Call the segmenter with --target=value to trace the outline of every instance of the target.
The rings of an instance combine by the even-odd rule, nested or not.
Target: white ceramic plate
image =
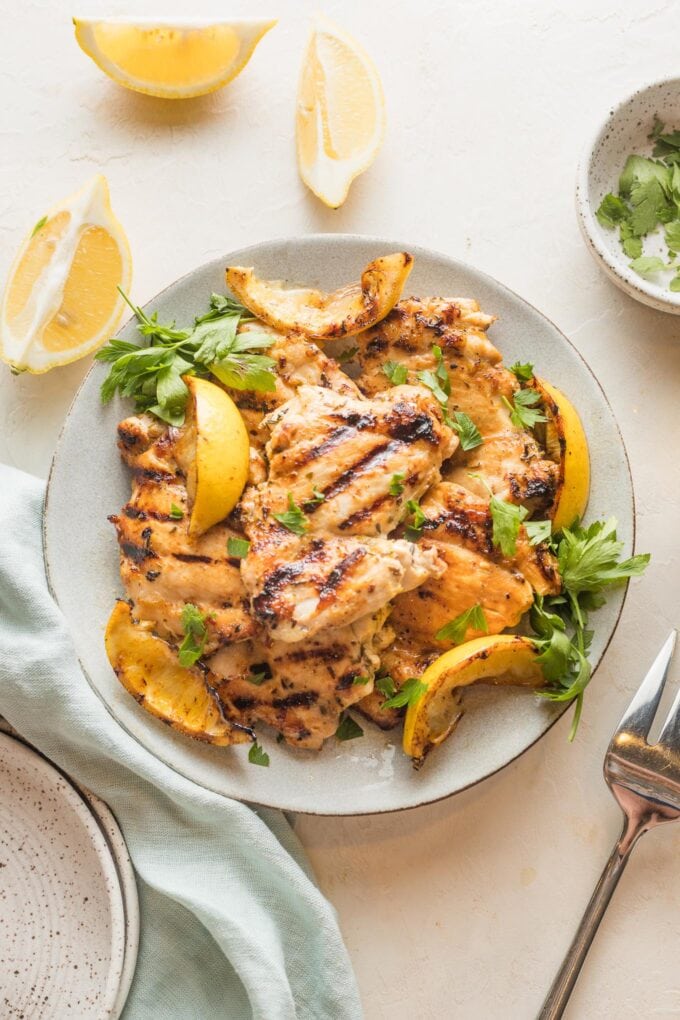
[[[68,1015],[82,1020],[115,1018],[125,954],[125,913],[117,870],[105,836],[90,809],[70,783],[37,752],[5,733],[0,735],[0,969],[2,992],[2,1017],[29,1017],[33,1020],[61,1020]]]
[[[618,181],[626,160],[631,153],[651,157],[653,145],[648,137],[656,114],[664,122],[668,131],[680,129],[680,77],[643,86],[609,111],[585,149],[577,174],[576,199],[579,224],[592,255],[613,282],[631,297],[658,310],[680,314],[680,293],[668,290],[668,283],[673,274],[672,270],[644,278],[630,268],[630,260],[622,250],[616,229],[607,229],[600,224],[595,215],[602,199],[609,192],[618,193]],[[659,230],[644,240],[644,254],[657,255],[668,261],[668,252],[663,240],[663,231]]]
[[[272,761],[269,769],[248,764],[247,748],[218,749],[192,742],[146,714],[119,684],[105,656],[103,633],[116,596],[121,593],[116,538],[106,516],[117,511],[130,495],[129,474],[117,455],[115,430],[118,420],[132,411],[129,403],[118,401],[103,408],[98,395],[106,366],[96,365],[83,383],[68,417],[55,454],[49,485],[45,524],[46,561],[51,587],[68,620],[86,677],[120,725],[173,769],[212,790],[231,797],[293,811],[341,815],[391,811],[427,803],[454,793],[494,773],[532,745],[558,717],[560,709],[519,690],[497,688],[474,692],[455,736],[433,754],[421,771],[415,772],[400,750],[400,730],[384,733],[366,722],[364,738],[340,744],[331,738],[320,754],[293,750],[262,736]],[[355,278],[369,260],[388,251],[407,249],[415,255],[415,265],[407,286],[408,293],[426,295],[471,295],[500,317],[490,334],[509,362],[533,360],[539,373],[565,390],[578,408],[590,439],[593,474],[590,515],[615,514],[627,551],[633,549],[634,521],[631,480],[621,437],[602,390],[581,357],[553,324],[519,297],[481,272],[445,256],[401,242],[344,235],[316,235],[303,238],[275,241],[225,255],[181,279],[148,304],[162,318],[188,324],[206,306],[211,292],[224,290],[224,267],[229,264],[254,265],[261,275],[283,279],[292,284],[332,288]],[[598,664],[613,633],[625,594],[619,590],[598,614],[592,657]],[[128,323],[121,334],[131,339],[137,335],[133,323]]]

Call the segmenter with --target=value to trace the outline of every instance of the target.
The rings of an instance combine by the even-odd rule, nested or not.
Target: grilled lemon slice
[[[122,227],[112,212],[107,181],[99,174],[77,192],[59,203],[40,219],[24,242],[10,271],[0,314],[0,357],[17,370],[41,373],[83,357],[97,348],[114,332],[122,314],[124,302],[117,288],[129,289],[132,263],[128,242]]]
[[[408,707],[404,721],[403,742],[404,752],[411,757],[416,765],[421,765],[429,751],[440,744],[451,734],[462,714],[460,707],[461,693],[465,688],[478,683],[525,686],[537,688],[546,683],[537,657],[539,653],[534,641],[526,637],[511,635],[495,635],[474,639],[448,651],[435,660],[419,678],[427,688],[418,701]]]
[[[257,277],[252,268],[231,267],[226,270],[226,283],[233,293],[256,317],[283,332],[300,332],[317,339],[329,339],[353,335],[372,326],[384,318],[398,301],[413,264],[413,258],[408,252],[399,252],[375,259],[365,267],[359,282],[347,285],[330,294],[311,289],[286,289],[278,281],[268,281]]]
[[[130,606],[123,602],[118,602],[111,613],[105,634],[105,646],[110,663],[125,689],[151,714],[167,723],[175,729],[195,739],[221,746],[251,741],[252,736],[249,730],[225,720],[210,689],[210,677],[196,667],[186,668],[179,664],[176,653],[166,642],[154,635],[148,622],[133,623]]]
[[[174,99],[190,98],[217,90],[230,82],[244,69],[260,39],[276,24],[276,20],[189,21],[180,23],[153,19],[130,21],[120,18],[96,19],[74,19],[76,39],[82,50],[113,80],[126,88],[163,98]]]
[[[188,376],[185,381],[190,391],[186,430],[194,449],[189,454],[189,466],[187,474],[187,487],[191,508],[189,532],[192,536],[200,535],[227,516],[238,502],[247,481],[249,466],[249,437],[239,410],[224,390],[210,381]]]
[[[581,420],[574,406],[561,391],[543,379],[535,378],[531,384],[540,394],[547,421],[537,428],[537,432],[551,458],[560,464],[560,478],[550,514],[553,532],[573,524],[576,519],[582,517],[587,507],[590,484],[590,464],[588,444]]]

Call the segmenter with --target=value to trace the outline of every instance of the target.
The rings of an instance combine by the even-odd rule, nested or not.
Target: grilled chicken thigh
[[[515,556],[505,557],[492,543],[492,522],[488,504],[461,486],[448,482],[443,482],[433,488],[421,505],[427,519],[423,526],[422,547],[434,549],[447,565],[446,573],[435,582],[427,581],[416,591],[405,594],[396,599],[390,622],[397,636],[395,643],[385,655],[382,664],[397,681],[420,674],[427,663],[452,645],[451,641],[436,641],[435,635],[443,626],[477,604],[482,605],[489,633],[494,634],[517,625],[532,604],[535,591],[542,595],[557,594],[561,587],[555,557],[543,546],[531,546],[522,527],[518,536]],[[467,639],[480,635],[469,630]]]
[[[241,569],[255,619],[280,641],[296,642],[331,627],[345,626],[387,604],[393,597],[441,573],[442,566],[437,555],[403,539],[391,540],[386,537],[404,516],[406,500],[420,496],[439,476],[440,464],[454,451],[458,440],[444,423],[438,403],[422,387],[398,387],[371,400],[303,384],[294,397],[264,421],[271,430],[265,453],[270,467],[268,481],[244,494],[240,514],[251,547]],[[300,508],[296,534],[281,519],[290,506]]]
[[[250,641],[220,649],[206,664],[220,680],[215,690],[227,716],[239,718],[246,726],[261,722],[276,728],[290,745],[316,750],[337,729],[339,713],[360,700],[372,686],[371,678],[379,663],[378,652],[383,643],[391,641],[391,631],[383,625],[388,610],[382,609],[373,615],[364,617],[354,623],[294,644],[277,641],[267,645]]]
[[[133,616],[151,621],[157,633],[171,641],[181,642],[184,635],[180,616],[186,603],[194,603],[206,617],[208,651],[226,642],[243,640],[255,633],[255,625],[249,614],[247,597],[240,577],[239,562],[227,557],[227,540],[239,534],[226,523],[217,525],[198,538],[188,536],[189,519],[185,475],[181,468],[183,435],[181,430],[165,426],[148,416],[144,415],[127,419],[119,424],[119,444],[123,457],[133,470],[132,498],[111,521],[115,524],[119,542],[121,576],[127,593],[133,602]],[[172,504],[184,513],[180,520],[171,515]]]
[[[559,466],[547,458],[530,432],[513,425],[504,397],[511,402],[518,385],[515,376],[502,366],[502,356],[488,339],[485,332],[494,319],[480,311],[476,302],[466,299],[412,298],[400,302],[381,323],[355,338],[359,348],[357,359],[361,366],[360,386],[363,392],[371,396],[391,386],[382,368],[387,361],[399,362],[409,370],[409,381],[416,381],[418,371],[435,369],[438,362],[432,347],[440,347],[450,382],[449,412],[461,411],[469,415],[481,433],[484,443],[466,453],[461,450],[444,471],[446,477],[481,495],[486,491],[481,481],[470,478],[469,472],[479,473],[496,495],[513,502],[523,504],[533,512],[544,510],[550,505],[559,476]]]

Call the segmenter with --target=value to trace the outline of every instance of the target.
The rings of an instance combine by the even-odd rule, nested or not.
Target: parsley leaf
[[[353,360],[359,352],[359,346],[353,346],[339,353],[336,358],[339,364],[344,364]]]
[[[39,219],[32,230],[31,237],[35,236],[45,225],[47,222],[49,216],[45,215]]]
[[[584,690],[590,680],[592,670],[587,658],[593,633],[588,628],[588,612],[602,605],[605,600],[603,593],[606,589],[643,573],[650,559],[648,554],[634,556],[622,562],[620,558],[624,543],[617,539],[615,519],[597,521],[585,528],[578,523],[561,531],[553,540],[563,584],[562,594],[546,598],[536,595],[530,618],[540,652],[539,661],[547,681],[547,688],[537,693],[553,701],[577,701],[570,739],[574,737],[580,718]]]
[[[363,736],[364,732],[361,726],[348,714],[343,714],[335,733],[336,738],[340,741],[346,741],[358,738]]]
[[[270,763],[270,758],[268,754],[256,741],[250,747],[248,755],[248,761],[252,764],[265,767],[268,767]]]
[[[169,515],[170,519],[179,520],[184,518],[184,511],[173,502],[172,501],[170,509]]]
[[[396,497],[402,494],[405,488],[403,483],[405,477],[404,473],[397,472],[392,475],[389,487],[389,494]]]
[[[630,210],[623,200],[619,197],[611,193],[605,195],[596,211],[596,216],[601,225],[611,228],[628,219],[630,215]]]
[[[275,520],[282,524],[286,529],[299,536],[304,535],[308,529],[308,522],[307,518],[301,509],[295,504],[292,493],[288,492],[288,511],[273,515]]]
[[[432,345],[432,351],[436,365],[435,370],[422,370],[417,373],[417,379],[431,391],[446,413],[451,387],[448,372],[444,363],[442,349],[437,345]]]
[[[537,391],[530,388],[523,388],[515,391],[512,404],[506,397],[502,397],[503,402],[509,410],[512,423],[518,428],[529,429],[539,422],[543,422],[547,420],[539,408],[533,407],[542,399]]]
[[[109,372],[101,386],[101,400],[106,403],[118,392],[121,396],[135,398],[137,410],[148,411],[175,427],[183,424],[188,392],[182,377],[188,375],[208,377],[211,373],[233,388],[272,392],[276,386],[273,358],[251,352],[272,346],[273,335],[253,331],[237,332],[240,322],[252,321],[252,315],[240,304],[222,295],[212,294],[209,312],[195,319],[193,327],[177,330],[174,324],[159,324],[157,313],[148,316],[140,307],[133,305],[121,289],[122,295],[138,319],[138,329],[145,341],[141,345],[114,338],[97,352],[96,359],[110,364]]]
[[[679,269],[676,275],[670,282],[669,289],[673,292],[680,292],[680,271]]]
[[[521,525],[527,515],[527,511],[525,507],[507,502],[493,495],[489,504],[492,521],[492,541],[495,546],[499,547],[503,555],[510,557],[515,555],[516,551],[517,539]]]
[[[642,255],[631,262],[630,267],[639,275],[643,276],[657,273],[667,268],[666,263],[660,257],[654,256],[646,256]]]
[[[398,708],[410,705],[416,704],[420,699],[427,689],[427,685],[422,683],[419,678],[409,678],[395,694],[383,703],[382,708]]]
[[[203,653],[207,638],[207,632],[205,624],[206,616],[193,604],[184,604],[181,616],[181,623],[185,636],[179,647],[178,656],[180,664],[184,667],[193,666]]]
[[[312,489],[312,496],[304,501],[304,509],[308,511],[325,502],[326,498],[325,494],[314,486]]]
[[[473,629],[488,634],[488,625],[482,605],[478,603],[470,607],[437,631],[434,638],[438,641],[450,641],[457,645],[463,642],[468,629]]]
[[[406,535],[409,540],[414,541],[421,537],[423,526],[427,519],[417,500],[411,499],[406,502],[406,510],[411,514],[413,519],[406,527]]]
[[[227,548],[228,556],[234,558],[241,559],[246,557],[250,548],[250,542],[244,539],[232,537],[229,537],[227,543]]]
[[[407,366],[401,363],[393,361],[387,361],[382,366],[382,370],[393,385],[400,385],[406,383],[408,376],[408,370]]]
[[[370,676],[362,675],[356,675],[352,681],[353,685],[362,685],[360,686],[366,685],[370,682],[371,678]]]
[[[376,678],[374,686],[376,690],[386,698],[392,697],[396,691],[396,686],[392,677],[388,675],[383,675]]]
[[[531,381],[534,375],[534,365],[531,363],[521,363],[517,360],[510,368],[510,370],[520,382],[527,382]]]
[[[245,678],[245,680],[255,686],[259,686],[266,680],[271,678],[271,673],[263,670],[249,673]]]
[[[642,256],[643,247],[641,238],[634,236],[630,223],[626,222],[620,225],[620,240],[625,254],[632,259]]]
[[[451,426],[458,435],[462,451],[468,451],[477,447],[483,443],[483,439],[477,427],[472,419],[465,412],[455,411],[452,418]]]
[[[525,530],[528,538],[531,545],[537,545],[541,543],[549,541],[551,536],[552,524],[551,520],[542,520],[538,521],[527,521],[525,524]]]

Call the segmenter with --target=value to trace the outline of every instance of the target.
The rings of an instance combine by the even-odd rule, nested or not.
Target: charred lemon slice
[[[359,282],[347,285],[330,294],[311,289],[286,289],[278,282],[259,279],[251,268],[231,267],[226,270],[226,284],[238,299],[258,318],[284,333],[299,332],[316,339],[328,339],[353,335],[372,326],[384,318],[398,301],[413,264],[413,257],[404,251],[375,259],[365,267]]]
[[[590,463],[587,439],[579,416],[573,405],[561,391],[545,380],[535,378],[531,385],[540,393],[547,421],[537,428],[537,433],[549,456],[560,465],[560,475],[557,491],[549,515],[552,519],[552,527],[555,532],[571,525],[575,519],[583,516],[588,502],[590,483]]]
[[[210,679],[198,667],[186,668],[179,664],[175,651],[164,641],[151,633],[151,623],[134,623],[128,603],[118,602],[110,616],[105,635],[105,646],[110,663],[125,689],[151,714],[167,723],[175,729],[195,739],[221,746],[250,741],[252,737],[248,730],[225,720],[210,689]]]
[[[188,403],[186,434],[193,449],[188,452],[187,487],[191,508],[189,532],[192,536],[200,535],[227,516],[238,502],[247,481],[249,466],[249,439],[245,425],[237,407],[223,389],[208,380],[188,376],[185,380],[190,392],[190,399]]]
[[[418,701],[408,706],[405,718],[403,736],[403,750],[419,766],[429,751],[440,744],[451,734],[462,714],[460,707],[462,690],[474,684],[512,685],[536,688],[543,686],[545,680],[537,657],[539,653],[534,642],[529,638],[513,635],[495,635],[474,639],[448,651],[435,660],[420,677],[421,681],[427,688]]]

